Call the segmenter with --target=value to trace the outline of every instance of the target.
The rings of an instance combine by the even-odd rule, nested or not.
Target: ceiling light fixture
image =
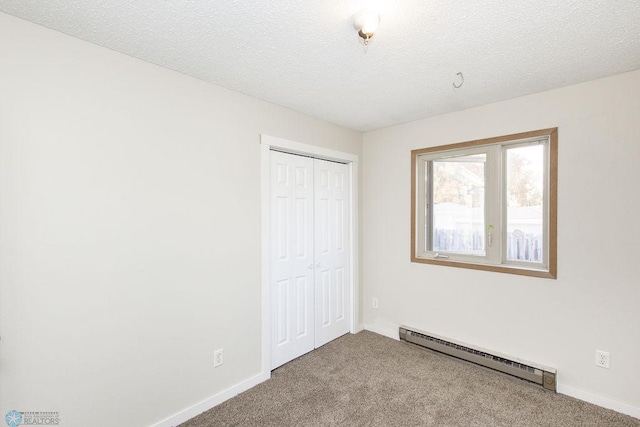
[[[380,19],[380,17],[378,13],[370,9],[361,9],[354,17],[353,24],[355,29],[358,30],[358,34],[364,41],[365,46],[369,44],[370,40],[374,35],[374,34],[377,29]]]

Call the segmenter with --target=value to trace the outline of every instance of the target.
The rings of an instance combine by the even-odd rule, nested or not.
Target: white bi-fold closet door
[[[351,314],[350,269],[349,184],[348,166],[344,164],[285,153],[271,151],[271,277],[270,284],[271,306],[271,369],[275,368],[332,340],[349,332]]]

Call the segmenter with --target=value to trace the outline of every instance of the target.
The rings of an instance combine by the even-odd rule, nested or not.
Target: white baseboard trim
[[[153,425],[153,427],[174,427],[206,411],[243,392],[269,379],[270,379],[270,372],[259,374],[244,381],[221,392],[201,402],[183,410]]]
[[[350,333],[352,334],[356,334],[364,330],[364,324],[362,323],[358,323],[355,327],[355,329]]]
[[[575,398],[584,401],[634,417],[640,419],[640,407],[635,406],[617,401],[589,392],[559,383],[557,387],[558,393],[564,394]]]
[[[398,327],[392,328],[394,327],[384,327],[379,325],[373,324],[368,324],[364,323],[364,329],[396,340],[400,340],[399,339]]]

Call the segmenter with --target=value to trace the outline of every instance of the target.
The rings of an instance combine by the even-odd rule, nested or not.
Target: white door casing
[[[261,376],[262,380],[270,378],[272,368],[272,326],[271,269],[272,235],[271,224],[272,206],[271,169],[271,157],[275,150],[315,158],[336,161],[347,165],[347,184],[349,191],[349,222],[348,226],[350,265],[350,276],[347,284],[349,301],[349,332],[356,333],[363,329],[363,325],[359,320],[360,307],[358,303],[359,287],[359,276],[358,271],[359,259],[357,246],[354,242],[358,242],[358,195],[359,157],[354,154],[262,134],[261,139],[261,164],[262,228],[262,305],[262,371]]]

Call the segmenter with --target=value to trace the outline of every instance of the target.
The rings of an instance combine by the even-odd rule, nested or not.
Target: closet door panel
[[[313,349],[315,344],[313,227],[313,178],[313,160],[309,158],[276,152],[271,152],[271,279],[270,283],[271,307],[271,368],[273,369]]]
[[[314,245],[316,295],[315,302],[316,319],[315,328],[315,348],[349,332],[351,299],[348,281],[350,277],[349,217],[348,165],[316,159],[314,163],[315,187],[314,198],[315,202]]]

